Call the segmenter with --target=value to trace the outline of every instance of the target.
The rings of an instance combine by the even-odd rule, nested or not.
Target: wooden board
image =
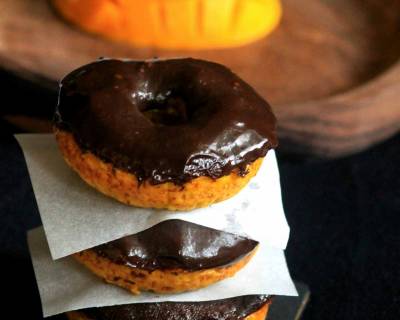
[[[298,292],[298,296],[294,297],[282,296],[275,296],[267,316],[267,320],[300,320],[307,305],[310,299],[311,294],[309,289],[307,285],[303,283],[295,281],[295,285]]]
[[[227,65],[252,85],[271,103],[279,121],[280,148],[291,152],[328,157],[342,156],[365,148],[399,131],[400,127],[400,49],[400,0],[306,0],[283,0],[284,10],[283,20],[277,31],[270,37],[248,46],[233,49],[198,51],[165,51],[148,48],[136,48],[107,41],[80,31],[60,19],[45,0],[0,0],[0,66],[12,71],[27,79],[55,89],[59,78],[71,70],[100,56],[137,58],[191,56],[216,61]]]

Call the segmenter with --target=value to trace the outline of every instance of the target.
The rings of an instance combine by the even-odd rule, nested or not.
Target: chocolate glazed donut
[[[82,67],[69,74],[61,81],[59,99],[55,117],[55,132],[63,155],[72,168],[76,170],[84,180],[102,192],[128,204],[144,207],[164,208],[172,210],[187,210],[209,205],[233,196],[255,175],[267,151],[277,146],[276,121],[269,105],[251,87],[225,67],[215,63],[189,59],[137,61],[101,60]]]
[[[106,282],[120,286],[136,294],[142,291],[150,291],[160,293],[174,293],[198,289],[232,276],[242,268],[243,268],[255,253],[259,242],[243,237],[180,220],[167,220],[139,233],[116,240],[75,254],[74,257]]]
[[[271,300],[271,296],[254,295],[252,296],[245,296],[213,301],[201,302],[171,302],[139,304],[135,304],[97,308],[84,309],[77,312],[70,312],[66,314],[70,320],[155,320],[153,319],[162,320],[265,320]]]

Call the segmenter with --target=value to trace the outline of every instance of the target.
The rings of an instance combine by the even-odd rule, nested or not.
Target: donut
[[[59,101],[55,113],[54,130],[59,147],[66,161],[87,183],[103,193],[129,205],[170,210],[189,210],[210,205],[229,198],[239,192],[257,172],[268,150],[277,146],[276,120],[267,102],[262,98],[246,83],[224,66],[206,61],[187,58],[181,59],[137,61],[101,60],[84,66],[67,75],[60,83]]]
[[[165,294],[196,290],[232,276],[247,264],[255,253],[259,242],[226,232],[216,230],[181,220],[167,220],[139,233],[132,235],[74,254],[75,258],[95,274],[107,282],[121,287],[128,290],[133,294],[140,294],[142,290]]]
[[[69,0],[52,0],[53,7],[66,20],[86,31],[114,40],[142,47],[147,46],[174,49],[196,49],[232,47],[246,44],[261,38],[273,31],[279,23],[282,13],[280,0],[155,0],[87,0],[83,1]]]
[[[113,319],[123,320],[188,320],[265,320],[272,300],[271,296],[259,295],[251,295],[219,300],[200,302],[177,302],[145,303],[133,304],[95,308],[91,308],[66,313],[69,320],[115,320]]]

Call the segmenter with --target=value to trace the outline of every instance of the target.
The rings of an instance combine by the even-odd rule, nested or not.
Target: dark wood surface
[[[299,295],[296,297],[276,296],[274,299],[267,316],[267,320],[300,320],[308,302],[310,298],[310,292],[307,286],[303,283],[299,282],[295,282],[296,287]]]
[[[398,59],[400,55],[400,0],[309,0],[305,1],[283,0],[284,10],[283,20],[277,31],[270,37],[248,46],[232,49],[200,51],[165,51],[148,48],[136,48],[110,42],[82,32],[62,21],[54,12],[46,0],[1,0],[0,5],[0,66],[9,70],[29,80],[53,89],[57,89],[57,80],[72,69],[100,56],[137,58],[191,56],[216,61],[227,65],[251,84],[272,104],[279,121],[279,130],[282,150],[325,157],[341,156],[361,150],[392,135],[400,129],[400,63]]]

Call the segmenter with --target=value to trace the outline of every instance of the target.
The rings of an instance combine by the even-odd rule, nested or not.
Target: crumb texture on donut
[[[214,283],[233,276],[248,263],[256,252],[256,248],[252,252],[231,265],[208,269],[192,271],[180,269],[153,270],[149,271],[144,269],[136,268],[117,264],[106,258],[102,257],[92,250],[88,249],[73,255],[81,263],[102,279],[109,283],[125,288],[133,294],[140,294],[141,291],[148,291],[165,294],[170,293],[176,293],[195,290],[208,286]]]
[[[172,210],[191,210],[196,208],[205,207],[210,205],[230,198],[239,192],[257,172],[264,158],[260,158],[247,166],[247,174],[243,176],[234,171],[228,175],[215,179],[210,178],[205,176],[196,178],[187,182],[182,186],[169,182],[154,185],[146,181],[140,183],[134,174],[116,168],[111,164],[105,162],[90,152],[85,152],[79,147],[71,133],[59,129],[55,129],[56,138],[60,149],[66,161],[80,176],[84,181],[104,194],[126,204],[141,207],[145,207]]]
[[[139,46],[152,46],[166,48],[172,48],[193,49],[227,47],[242,45],[260,38],[271,32],[279,23],[282,12],[280,0],[165,0],[87,0],[83,1],[69,0],[52,0],[53,5],[64,18],[85,30],[114,40],[126,42]]]

